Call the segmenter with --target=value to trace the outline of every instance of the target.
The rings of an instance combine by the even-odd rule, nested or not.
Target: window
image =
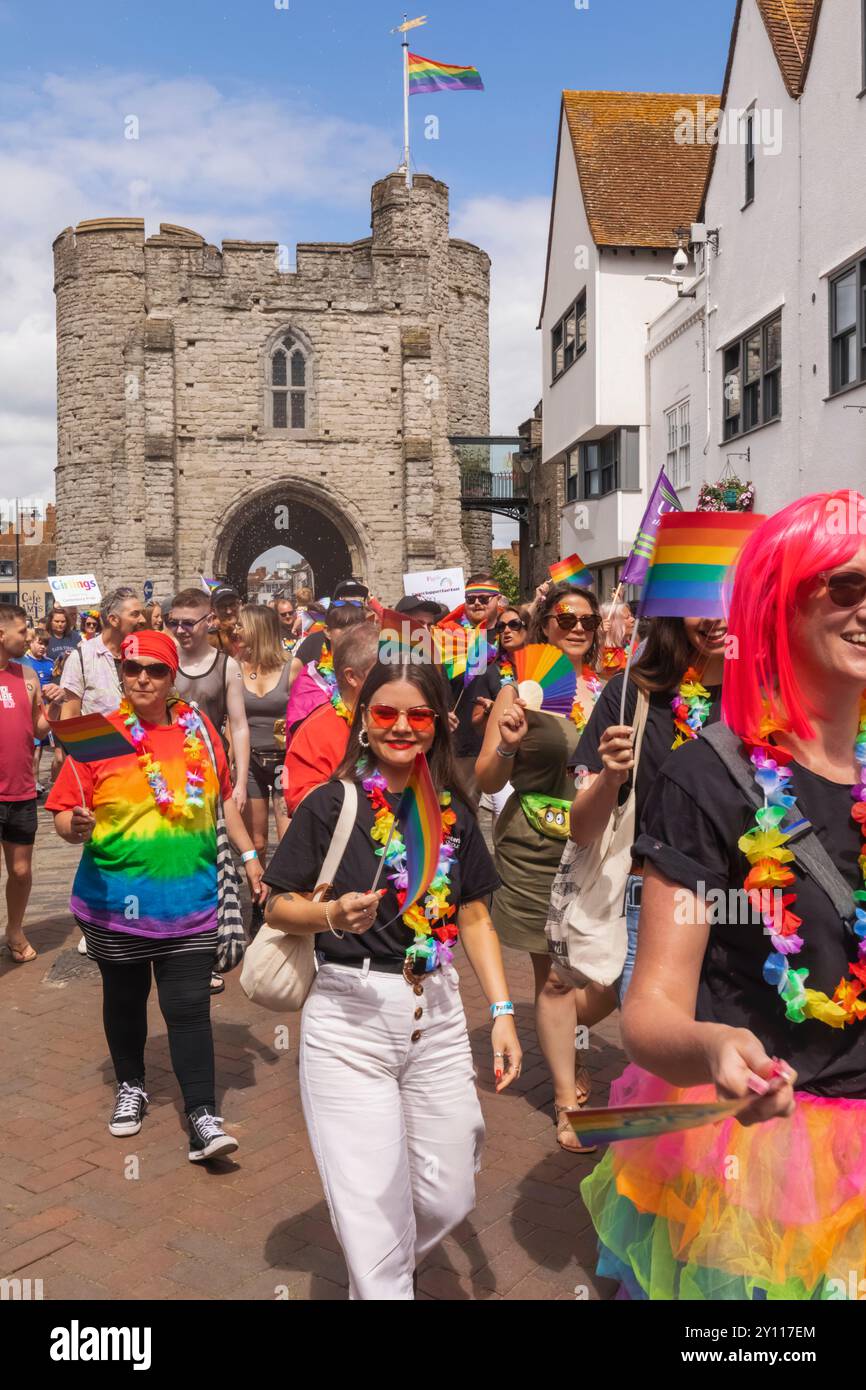
[[[309,359],[307,350],[294,334],[288,332],[277,343],[271,353],[268,364],[271,409],[268,424],[277,429],[303,430],[307,427],[308,417]]]
[[[690,403],[687,399],[665,412],[667,440],[666,461],[666,472],[675,489],[686,488],[690,482]]]
[[[866,380],[866,259],[838,274],[830,283],[831,392],[836,392],[852,384]]]
[[[620,461],[619,438],[619,431],[614,431],[601,439],[580,445],[582,496],[585,499],[599,498],[617,490],[619,486],[619,465]]]
[[[0,560],[0,577],[14,577],[15,571],[14,560]]]
[[[579,449],[572,449],[567,456],[566,465],[566,502],[577,501],[579,494],[579,482],[580,474]]]
[[[574,362],[586,348],[587,332],[586,297],[584,291],[553,328],[551,334],[552,380],[556,381]]]
[[[754,131],[755,115],[754,111],[748,111],[744,119],[745,127],[744,135],[745,159],[745,195],[744,206],[752,202],[755,195],[755,152]]]
[[[746,336],[725,348],[723,358],[723,439],[728,440],[781,417],[781,315],[777,315],[750,331]]]

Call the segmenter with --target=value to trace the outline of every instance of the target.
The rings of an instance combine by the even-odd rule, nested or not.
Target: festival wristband
[[[509,750],[503,745],[501,744],[497,746],[496,751],[497,756],[506,759],[513,759],[516,755],[518,750],[516,749]]]
[[[490,1010],[491,1016],[494,1020],[499,1017],[514,1014],[514,1005],[510,1000],[495,1003],[490,1005]]]
[[[245,864],[251,860],[259,858],[256,849],[252,849],[241,853],[241,862]]]

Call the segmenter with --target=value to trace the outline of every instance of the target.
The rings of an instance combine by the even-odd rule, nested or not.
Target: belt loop
[[[370,971],[371,961],[371,957],[366,957],[363,963],[361,974],[361,979],[366,979],[366,978]]]

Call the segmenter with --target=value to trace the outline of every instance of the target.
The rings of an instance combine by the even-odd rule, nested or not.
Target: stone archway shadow
[[[369,550],[352,505],[307,482],[289,478],[238,494],[217,522],[213,538],[202,560],[202,572],[223,576],[244,595],[250,566],[260,554],[274,546],[284,546],[299,552],[312,567],[317,594],[329,594],[340,580],[352,575],[367,579],[369,572]]]

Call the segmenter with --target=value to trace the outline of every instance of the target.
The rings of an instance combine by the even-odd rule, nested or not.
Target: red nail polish
[[[503,1074],[501,1070],[497,1070],[495,1073],[495,1078],[497,1081],[501,1080]]]

